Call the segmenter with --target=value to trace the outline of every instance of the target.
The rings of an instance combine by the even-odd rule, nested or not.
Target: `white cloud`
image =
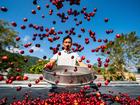
[[[30,38],[29,36],[25,36],[23,39],[23,41],[27,42]]]
[[[12,53],[19,53],[20,49],[11,47],[10,48],[6,48],[6,50]]]
[[[34,52],[39,52],[37,51],[42,52],[44,51],[44,50],[40,48],[33,46],[30,48],[34,50]]]

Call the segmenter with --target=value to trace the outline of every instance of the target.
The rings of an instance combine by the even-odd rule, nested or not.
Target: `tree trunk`
[[[2,51],[2,44],[0,42],[0,51]]]

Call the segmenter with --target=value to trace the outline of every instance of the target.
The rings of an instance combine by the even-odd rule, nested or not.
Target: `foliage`
[[[102,75],[104,72],[105,68],[96,66],[94,64],[93,69],[94,70],[95,70],[98,75]]]
[[[40,59],[37,57],[29,56],[25,56],[23,57],[28,58],[28,62],[26,64],[25,70],[24,68],[25,73],[28,73],[29,72],[29,68],[34,65],[36,64],[36,62]]]
[[[15,53],[11,53],[5,50],[5,49],[10,47],[12,46],[14,48],[21,45],[20,42],[15,40],[17,36],[18,32],[14,31],[11,27],[9,23],[4,21],[5,20],[0,20],[0,58],[3,56],[7,56],[8,58],[8,60],[6,61],[2,61],[2,59],[0,59],[0,68],[0,72],[7,72],[8,75],[6,76],[12,76],[23,75],[25,71],[26,73],[27,71],[28,70],[30,66],[34,65],[38,59],[37,57],[23,56],[19,54]],[[21,69],[21,72],[17,72],[16,70],[17,68]],[[24,60],[25,58],[29,60],[28,61],[27,64]]]
[[[40,60],[36,62],[36,64],[30,67],[28,72],[31,73],[37,74],[42,73],[43,69],[44,69],[44,65],[50,61],[47,60]]]
[[[15,53],[11,53],[7,51],[3,50],[2,51],[0,54],[0,57],[4,56],[5,54],[8,58],[8,59],[7,61],[3,61],[0,59],[0,63],[1,61],[0,66],[0,72],[4,73],[2,72],[6,72],[9,74],[6,76],[10,77],[8,76],[14,76],[21,75],[21,77],[24,73],[28,72],[27,71],[30,67],[30,66],[34,65],[39,58],[35,57],[27,56],[23,56],[19,54]],[[21,72],[17,72],[16,70],[17,68],[21,69]],[[25,58],[28,59],[28,62],[25,62],[24,60]],[[10,63],[14,63],[13,64],[11,67]]]
[[[122,80],[126,79],[125,74],[124,76],[124,72],[127,72],[126,66],[128,66],[129,62],[134,62],[132,63],[137,64],[139,62],[140,56],[140,39],[136,34],[135,32],[131,32],[131,33],[125,35],[123,34],[122,33],[120,38],[115,38],[115,40],[111,42],[111,41],[106,44],[107,48],[106,47],[105,51],[110,51],[110,53],[108,57],[109,57],[110,61],[110,67],[114,69],[108,70],[107,71],[106,69],[105,74],[107,73],[107,75],[112,75],[113,77],[111,78],[116,78]],[[116,72],[120,72],[119,73],[118,77],[116,77]],[[101,55],[105,56],[104,52],[103,54],[102,52]]]
[[[16,47],[17,43],[18,45],[20,44],[16,42],[15,39],[16,38],[18,33],[12,29],[9,23],[4,21],[5,20],[0,20],[0,50],[3,49],[4,49],[8,46],[11,46]]]

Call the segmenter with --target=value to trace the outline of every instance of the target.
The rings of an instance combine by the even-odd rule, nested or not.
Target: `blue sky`
[[[40,5],[41,9],[40,11],[37,10],[35,5],[31,4],[33,0],[0,0],[0,6],[4,6],[8,8],[8,12],[1,12],[0,10],[0,19],[4,19],[6,21],[10,22],[14,21],[17,23],[17,27],[13,29],[15,29],[18,33],[19,31],[19,36],[21,37],[23,44],[30,42],[34,43],[31,47],[21,50],[24,50],[26,55],[36,56],[42,58],[43,56],[47,56],[49,58],[53,56],[52,51],[48,50],[50,46],[54,47],[58,44],[61,44],[62,42],[63,37],[66,35],[65,32],[66,29],[70,29],[71,27],[75,27],[75,28],[76,35],[72,37],[74,42],[77,42],[86,48],[83,51],[79,53],[80,56],[85,55],[87,59],[88,59],[93,63],[97,62],[97,58],[101,56],[95,54],[98,54],[96,53],[91,53],[91,49],[94,49],[101,45],[105,43],[92,42],[94,41],[90,40],[90,44],[86,45],[84,42],[84,37],[89,37],[88,30],[90,29],[96,33],[96,39],[103,39],[107,38],[108,40],[112,40],[114,39],[116,34],[119,33],[128,33],[134,31],[140,36],[140,5],[140,0],[81,0],[81,4],[79,6],[75,5],[71,6],[66,1],[64,4],[63,8],[59,10],[49,2],[51,0],[38,0],[38,5]],[[41,25],[48,28],[55,27],[56,32],[57,31],[61,30],[64,34],[59,36],[61,36],[60,40],[56,41],[53,43],[48,42],[47,39],[41,40],[38,37],[36,41],[32,41],[33,32],[34,33],[40,33],[40,32],[30,28],[29,29],[27,25],[31,23]],[[67,22],[65,23],[61,23],[60,20],[56,14],[58,12],[63,13],[61,12],[66,12],[69,8],[75,9],[80,11],[83,7],[87,7],[87,12],[92,12],[94,8],[97,8],[97,12],[95,16],[96,17],[91,18],[90,22],[84,19],[83,15],[78,16],[77,18],[80,22],[81,19],[83,23],[77,27],[78,26],[75,26],[75,22],[73,20],[74,16],[70,16]],[[41,44],[41,48],[36,50],[34,53],[31,54],[27,51],[31,48],[35,48],[33,46],[38,43]],[[105,33],[105,31],[110,29],[114,29],[114,33],[110,34],[109,35]],[[49,15],[48,12],[51,9],[55,10],[52,16]],[[20,29],[20,25],[26,25],[27,28],[24,30]],[[32,9],[35,9],[37,13],[36,15],[31,14]],[[109,18],[109,22],[107,23],[104,22],[104,18]],[[80,30],[81,28],[85,28],[86,32],[82,33]],[[49,9],[45,8],[46,3],[47,4],[51,5]],[[23,18],[27,18],[29,22],[23,22]],[[79,34],[83,35],[81,39],[77,38],[78,34]],[[56,20],[56,25],[52,24],[52,20]],[[43,15],[44,13],[45,17],[43,20],[41,17],[42,13]]]

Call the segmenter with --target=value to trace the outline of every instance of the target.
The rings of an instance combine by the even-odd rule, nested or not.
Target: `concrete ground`
[[[39,98],[44,99],[46,99],[47,98],[49,93],[50,93],[50,88],[46,87],[42,88],[36,87],[37,88],[23,87],[20,91],[16,91],[16,88],[14,87],[1,87],[0,90],[0,99],[4,97],[7,97],[8,98],[8,102],[7,105],[10,105],[8,104],[14,101],[13,97],[16,97],[16,100],[20,100],[24,99],[24,95],[25,93],[29,93],[32,97],[33,98],[41,97]],[[102,94],[109,94],[109,91],[113,91],[113,94],[111,95],[117,95],[120,93],[118,92],[125,93],[126,93],[133,98],[135,98],[139,96],[140,96],[140,86],[114,86],[116,87],[112,86],[101,86],[103,87],[99,88],[99,90],[101,93]],[[56,90],[57,92],[61,92],[64,91],[64,88],[57,88]],[[79,91],[80,88],[75,88],[72,90],[76,92]],[[92,90],[88,91],[91,92],[91,91]]]
[[[0,81],[0,99],[4,98],[2,97],[6,97],[8,98],[7,105],[14,101],[13,97],[16,97],[15,101],[16,100],[20,100],[24,99],[24,95],[25,93],[29,93],[32,97],[32,98],[36,98],[39,97],[43,99],[45,99],[47,98],[49,93],[52,93],[50,92],[51,86],[52,85],[48,83],[44,80],[39,83],[40,84],[35,84],[35,79],[40,78],[38,77],[42,75],[40,75],[32,76],[34,75],[28,76],[30,77],[28,81],[15,81],[11,84],[6,84],[5,81]],[[125,93],[126,93],[133,98],[140,96],[140,81],[111,81],[108,86],[105,86],[104,82],[102,78],[103,77],[98,76],[98,77],[94,83],[98,83],[98,82],[102,83],[102,85],[99,89],[99,90],[101,93],[102,94],[110,94],[109,91],[113,91],[112,95],[117,95],[120,93],[118,92]],[[68,90],[76,92],[80,90],[80,87],[72,88],[62,87],[58,87],[58,88],[54,90],[57,92],[69,91]],[[20,86],[23,88],[19,91],[16,91],[16,87],[18,86]],[[29,82],[30,83],[32,84],[32,87],[28,87]],[[91,90],[87,91],[89,92],[89,93],[93,91]]]

